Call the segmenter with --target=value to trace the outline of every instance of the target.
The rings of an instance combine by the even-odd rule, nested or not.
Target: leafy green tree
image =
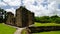
[[[40,20],[40,18],[38,17],[33,18],[35,19],[35,22],[39,22]]]
[[[42,16],[44,17],[40,17],[40,21],[42,21],[42,23],[48,23],[49,21],[49,16]]]
[[[45,16],[39,17],[35,17],[35,22],[44,23],[60,23],[60,17],[56,15],[50,17],[49,16]]]
[[[4,22],[4,20],[6,17],[6,11],[5,10],[0,8],[0,23]]]

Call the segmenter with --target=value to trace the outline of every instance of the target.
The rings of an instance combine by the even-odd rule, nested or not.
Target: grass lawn
[[[35,22],[34,25],[34,26],[38,27],[36,26],[60,26],[60,24],[54,23],[39,23]]]
[[[17,30],[15,28],[7,26],[7,25],[0,23],[0,34],[15,34],[13,33]]]
[[[51,32],[46,32],[34,33],[32,34],[60,34],[60,31],[49,31]]]

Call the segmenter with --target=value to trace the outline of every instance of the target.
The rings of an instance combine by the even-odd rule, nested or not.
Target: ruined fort
[[[19,27],[28,27],[30,25],[34,24],[34,13],[26,9],[25,7],[21,6],[20,8],[16,9],[16,13],[14,17],[14,14],[11,12],[7,12],[7,16],[8,16],[6,21],[6,25],[7,24]]]

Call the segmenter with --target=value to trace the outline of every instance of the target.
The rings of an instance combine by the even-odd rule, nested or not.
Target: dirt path
[[[14,34],[21,34],[22,30],[27,29],[25,28],[18,28]]]
[[[8,25],[9,26],[14,28],[16,28],[16,31],[14,32],[14,34],[21,34],[21,33],[23,30],[27,30],[26,27],[23,28],[20,28],[15,26]],[[29,27],[33,26],[33,25],[30,25]],[[7,25],[6,23],[5,25]],[[4,24],[4,23],[3,23]]]
[[[23,28],[18,28],[14,34],[22,34],[22,31],[25,30],[27,31],[26,34],[29,34],[29,32],[31,32],[29,29],[26,29],[26,27]],[[29,26],[30,27],[34,25],[31,25]],[[30,31],[28,32],[28,31]],[[27,30],[28,30],[28,31]]]

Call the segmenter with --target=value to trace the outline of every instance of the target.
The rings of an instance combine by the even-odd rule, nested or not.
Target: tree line
[[[1,23],[5,22],[7,18],[6,19],[7,13],[4,9],[0,8],[0,23]]]
[[[42,23],[60,23],[60,17],[56,15],[50,17],[48,16],[37,17],[33,18],[35,19],[35,22]]]

